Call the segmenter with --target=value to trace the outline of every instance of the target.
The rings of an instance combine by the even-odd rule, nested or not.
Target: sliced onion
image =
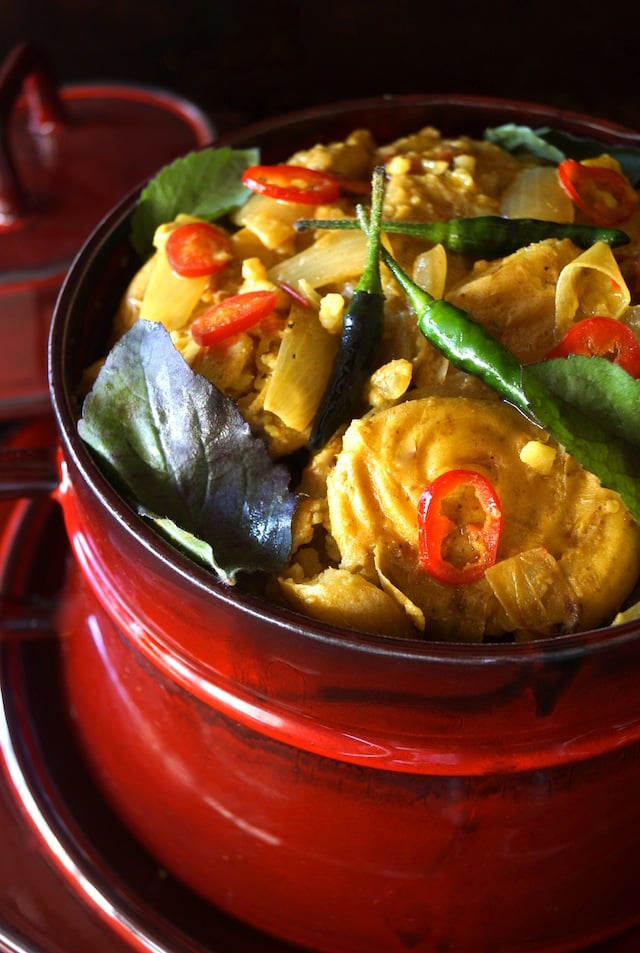
[[[628,308],[630,301],[630,293],[610,246],[602,242],[597,242],[563,268],[557,281],[555,298],[556,310],[556,325],[564,334],[572,321],[594,315],[604,315],[619,319]]]
[[[302,432],[310,423],[319,406],[334,363],[339,337],[326,331],[320,322],[315,310],[301,307],[294,303],[291,308],[273,371],[264,392],[264,409],[277,415],[287,427]]]
[[[523,169],[502,196],[500,214],[508,218],[529,218],[562,223],[571,223],[574,219],[574,207],[570,198],[560,185],[555,167],[542,166]]]
[[[268,279],[275,284],[285,284],[295,288],[300,280],[304,280],[315,289],[359,278],[365,266],[367,249],[366,237],[360,230],[346,231],[325,231],[313,244],[294,255],[272,266],[268,271]]]
[[[577,610],[576,597],[566,576],[556,559],[542,546],[521,552],[500,561],[486,571],[485,578],[506,614],[509,626],[517,630],[538,629],[560,625],[570,630],[575,624]]]
[[[443,245],[439,244],[416,256],[413,267],[413,280],[423,289],[436,298],[440,300],[444,295],[447,273],[447,256]]]

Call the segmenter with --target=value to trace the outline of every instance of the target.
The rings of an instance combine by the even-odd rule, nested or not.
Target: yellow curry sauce
[[[457,370],[422,337],[409,304],[384,267],[385,329],[378,360],[362,399],[361,415],[303,466],[289,564],[268,586],[270,597],[330,623],[394,637],[466,641],[539,638],[608,624],[632,592],[640,573],[640,529],[616,493],[605,488],[550,438],[476,379]],[[361,231],[296,231],[297,219],[353,217],[356,197],[342,197],[331,206],[302,206],[254,194],[234,216],[231,265],[210,278],[186,279],[172,274],[163,251],[167,236],[176,223],[168,223],[156,232],[156,253],[132,280],[113,325],[118,337],[139,317],[163,321],[188,363],[236,401],[249,424],[264,437],[274,459],[304,448],[335,357],[344,309],[364,267],[366,242]],[[525,363],[543,359],[572,323],[590,314],[607,314],[634,327],[640,317],[623,276],[625,259],[638,252],[640,221],[637,210],[624,227],[632,240],[621,255],[600,242],[585,252],[566,239],[540,241],[494,261],[475,260],[420,239],[388,233],[383,240],[419,286],[460,306]],[[547,169],[509,154],[497,145],[464,137],[446,139],[428,127],[393,144],[378,146],[367,131],[355,131],[347,140],[296,154],[290,162],[366,183],[378,163],[387,167],[384,218],[423,222],[482,215],[510,215],[572,222],[578,215]],[[417,504],[424,486],[443,471],[459,467],[477,470],[492,480],[503,509],[503,530],[496,563],[478,581],[463,585],[442,584],[423,570],[418,557]],[[188,331],[197,314],[231,294],[271,288],[279,295],[276,311],[258,326],[214,347],[200,348]],[[522,186],[533,172],[540,180],[527,192]]]

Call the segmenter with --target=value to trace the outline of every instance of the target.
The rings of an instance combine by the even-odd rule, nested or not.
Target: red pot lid
[[[205,115],[191,103],[165,91],[143,86],[96,84],[56,87],[47,57],[29,42],[15,47],[0,70],[0,342],[0,419],[45,411],[48,407],[46,356],[49,323],[59,287],[74,256],[98,222],[116,203],[166,163],[213,140],[214,130]]]

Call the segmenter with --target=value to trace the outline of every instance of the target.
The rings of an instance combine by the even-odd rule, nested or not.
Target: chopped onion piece
[[[439,244],[416,256],[413,267],[413,281],[435,298],[439,299],[444,296],[447,272],[447,256],[443,245]]]
[[[486,571],[485,578],[506,614],[507,624],[515,629],[539,628],[549,626],[561,626],[570,631],[574,625],[577,612],[576,597],[559,563],[545,548],[539,547],[515,554],[497,563]]]
[[[630,293],[610,247],[606,243],[597,242],[564,267],[559,276],[556,288],[556,326],[563,334],[574,320],[595,315],[604,315],[619,319],[630,304]]]
[[[574,219],[574,204],[559,182],[556,168],[543,166],[523,169],[503,195],[500,208],[500,214],[508,218],[529,218],[562,223],[572,223]]]
[[[367,245],[365,236],[360,230],[327,232],[323,233],[314,244],[291,257],[286,259],[269,269],[268,278],[276,284],[284,283],[295,287],[300,280],[304,280],[315,289],[359,278],[365,266]]]
[[[265,196],[256,194],[251,196],[248,200],[232,217],[234,224],[248,229],[260,240],[265,247],[272,250],[280,247],[295,235],[295,222],[308,213],[308,206],[301,205],[293,202],[284,202]]]
[[[287,427],[302,432],[310,425],[322,398],[333,365],[339,339],[323,328],[315,311],[294,304],[291,309],[286,329],[283,334],[276,362],[264,394],[264,407],[266,411],[276,414]]]

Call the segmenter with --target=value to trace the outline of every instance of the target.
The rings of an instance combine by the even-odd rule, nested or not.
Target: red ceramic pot
[[[328,953],[553,951],[583,949],[640,921],[640,626],[633,624],[525,645],[476,646],[402,642],[330,628],[223,587],[160,540],[137,519],[106,482],[77,437],[75,385],[82,368],[101,352],[114,307],[135,264],[128,243],[129,198],[100,225],[78,256],[59,298],[50,341],[50,387],[61,443],[60,502],[75,559],[60,620],[68,703],[89,766],[115,810],[161,863],[217,907],[288,941]],[[480,133],[487,126],[515,120],[640,145],[640,135],[600,121],[535,105],[455,96],[417,96],[350,102],[262,123],[226,139],[227,145],[259,145],[266,162],[366,125],[383,141],[431,123],[448,133]]]

